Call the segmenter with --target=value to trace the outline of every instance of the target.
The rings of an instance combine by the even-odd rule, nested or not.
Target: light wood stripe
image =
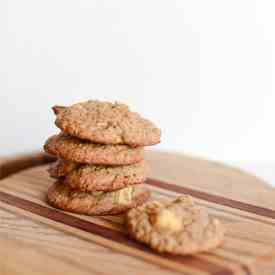
[[[12,189],[13,191],[11,193],[17,196],[19,195],[19,196],[29,200],[30,198],[29,194],[28,193],[34,193],[35,196],[31,196],[31,200],[39,204],[46,205],[45,203],[41,203],[44,201],[45,191],[43,192],[39,191],[33,192],[36,188],[37,184],[33,184],[33,188],[26,186],[22,191],[22,184],[18,185],[17,186],[17,182],[9,180],[8,183],[1,186],[1,189],[4,190],[8,191]],[[96,223],[106,227],[121,231],[123,231],[123,229],[114,222],[114,217],[98,218],[83,216],[82,214],[81,218],[87,220],[91,220]],[[120,225],[122,221],[121,217],[118,218]],[[226,217],[221,217],[223,221],[225,220],[226,222]],[[26,196],[24,196],[25,191],[27,193]],[[211,214],[213,214],[213,211],[210,211]],[[41,200],[43,197],[42,201]],[[74,214],[69,214],[72,215]]]
[[[3,242],[7,237],[13,239],[15,243],[19,242],[23,242],[28,245],[29,249],[38,247],[40,251],[36,257],[43,258],[45,250],[56,258],[57,261],[63,261],[64,257],[74,265],[74,263],[82,264],[90,270],[90,274],[94,274],[93,270],[99,271],[100,275],[115,274],[125,275],[134,274],[148,274],[171,275],[176,273],[158,265],[142,259],[128,255],[117,250],[111,249],[92,241],[80,237],[73,233],[64,230],[64,226],[60,225],[62,229],[57,228],[54,223],[49,220],[40,222],[40,216],[30,217],[30,213],[25,212],[26,216],[20,212],[19,208],[8,209],[9,205],[0,203],[0,209],[1,221],[6,221],[6,225],[0,224],[0,241],[3,252],[6,247],[2,247]],[[17,258],[17,249],[13,253],[12,258],[17,264],[19,268],[22,261]],[[72,274],[80,274],[74,272],[64,273],[60,273],[56,266],[56,272],[47,275]],[[36,259],[30,258],[22,264],[32,266],[31,262]],[[26,275],[35,275],[40,274],[40,272],[34,273],[26,273]],[[5,275],[14,273],[6,271]],[[3,211],[1,208],[2,204],[5,208]],[[10,226],[13,231],[8,231]],[[45,268],[45,263],[41,268]],[[2,275],[0,266],[0,274]],[[72,247],[71,252],[69,247]],[[109,272],[105,269],[110,269]],[[26,254],[29,252],[25,250]]]
[[[67,212],[68,215],[70,215],[78,217],[87,221],[91,221],[94,223],[119,231],[124,231],[124,229],[121,225],[123,222],[123,214],[119,217],[108,216],[100,217],[96,217],[81,215],[79,215]],[[34,197],[30,197],[28,193],[29,188],[25,190],[27,192],[20,192],[20,189],[15,188],[15,190],[10,190],[14,188],[5,191],[10,194],[24,199],[33,201],[33,202],[42,206],[48,207],[48,204],[40,197],[44,197],[44,193],[41,194]],[[257,251],[261,248],[260,243],[257,243],[257,247],[254,247],[254,250]],[[250,247],[252,243],[252,239],[249,244],[247,241],[243,245]],[[231,241],[235,238],[236,238],[236,236],[232,236]],[[8,186],[10,187],[13,185],[11,184]],[[5,190],[7,188],[2,188],[2,190],[4,189]],[[237,241],[240,241],[239,237]]]
[[[54,209],[45,207],[24,199],[2,192],[0,192],[0,200],[5,203],[11,206],[20,208],[24,210],[51,220],[60,223],[70,226],[83,231],[87,233],[91,233],[105,239],[117,242],[121,245],[127,246],[146,253],[150,255],[150,259],[152,256],[156,256],[152,251],[143,245],[132,240],[122,233],[114,230],[105,228],[94,223],[85,221],[77,217],[74,217],[58,211]],[[195,267],[198,271],[203,273],[210,274],[222,275],[223,274],[227,275],[234,274],[233,271],[228,268],[223,267],[202,259],[199,260],[192,257],[182,257],[166,255],[164,256],[158,255],[159,265],[161,261],[162,263],[167,262],[167,260],[175,264],[186,272],[186,269],[193,273]]]
[[[8,184],[4,184],[1,186],[1,190],[6,191],[10,190],[13,191],[17,191],[20,195],[24,194],[27,195],[33,199],[41,199],[42,197],[43,196],[40,196],[45,194],[48,188],[50,182],[49,182],[41,188],[41,185],[36,182],[31,180],[26,182],[22,181],[19,186],[18,184],[17,186],[17,181],[13,181],[13,179],[10,179]],[[211,215],[219,218],[224,222],[226,223],[231,222],[235,222],[237,221],[236,217],[236,213],[235,215],[226,209],[222,209],[209,204],[205,204],[201,203],[201,200],[198,201],[199,205],[201,205],[205,207],[211,214]],[[154,199],[165,198],[165,190],[161,190],[162,192],[159,191],[160,189],[154,187],[150,189],[153,191],[153,195]],[[257,219],[251,217],[247,217],[248,219],[252,219],[258,221]],[[241,215],[240,214],[240,218],[243,218],[247,216]],[[265,222],[260,220],[259,220],[259,222]]]
[[[171,183],[149,178],[146,182],[150,185],[159,188],[182,194],[189,194],[197,198],[220,205],[221,205],[236,209],[250,213],[257,214],[257,215],[273,219],[275,219],[275,211],[269,208],[261,207],[251,204],[231,199],[217,195],[212,194],[197,190],[187,187],[181,186]],[[26,176],[30,180],[36,174],[27,170],[26,172],[20,174],[20,176]],[[46,160],[44,163],[53,161],[51,158]],[[37,180],[41,180],[41,176],[37,175]],[[43,155],[38,155],[40,159]],[[28,177],[31,172],[32,176]],[[46,182],[42,180],[41,183]]]
[[[13,194],[17,196],[25,198],[30,199],[35,202],[40,204],[40,203],[42,196],[44,197],[46,192],[47,188],[43,188],[43,190],[39,190],[42,188],[37,188],[36,185],[32,187],[33,186],[28,186],[22,182],[20,185],[14,184],[10,184],[6,186],[4,187],[6,188],[0,188],[0,190],[4,190],[5,192],[12,191],[12,195]],[[207,205],[206,207],[209,211],[213,217],[217,217],[218,218],[225,223],[234,222],[236,221],[231,217],[224,215],[220,215],[215,212],[211,207]],[[116,222],[121,224],[123,222],[121,218],[117,217],[106,218],[102,217],[101,220],[107,220],[111,221],[111,227],[114,223],[114,219],[115,219],[119,220]],[[91,219],[91,217],[82,216],[82,219]],[[154,193],[154,198],[156,199],[160,196],[155,196],[155,191]],[[42,199],[44,202],[44,198]],[[221,211],[217,211],[218,213]]]
[[[24,184],[17,185],[17,183],[15,180],[14,183],[11,179],[7,182],[9,183],[2,184],[1,189],[1,190],[5,190],[7,192],[11,192],[11,194],[22,197],[26,199],[30,199],[35,202],[39,204],[46,205],[46,204],[41,202],[44,201],[45,194],[45,191],[43,192],[39,191],[35,191],[37,184],[33,184],[33,187],[29,186],[30,187],[26,186],[23,188]],[[87,220],[91,220],[92,218],[93,222],[95,222],[100,224],[114,229],[121,230],[121,228],[116,227],[114,221],[114,217],[97,218],[90,217],[81,215],[81,218]],[[210,213],[216,217],[216,213],[212,211],[211,206],[210,209]],[[227,217],[221,217],[222,221],[227,221]],[[122,221],[121,217],[119,217],[115,219],[120,220],[119,222],[121,225]],[[233,221],[231,218],[229,220]],[[208,205],[205,206],[208,208]],[[30,195],[30,193],[32,194],[34,195]],[[235,217],[233,216],[231,215],[231,217]],[[110,221],[108,224],[108,220]],[[217,209],[218,211],[218,208],[214,208]],[[47,188],[44,189],[46,190]]]
[[[211,211],[213,210],[218,212],[227,214],[228,217],[234,217],[235,220],[238,220],[235,218],[239,217],[239,220],[243,221],[244,219],[247,220],[251,220],[273,226],[275,225],[275,219],[266,218],[266,217],[258,215],[259,214],[252,213],[237,209],[228,207],[228,206],[219,205],[215,203],[208,201],[196,198],[195,199],[195,200],[198,204],[199,205],[204,207]],[[174,192],[170,192],[165,189],[160,188],[156,187],[151,187],[150,189],[162,199],[167,199],[167,197],[172,198],[178,197],[178,193]]]
[[[172,270],[179,270],[184,271],[184,274],[219,274],[221,269],[225,267],[229,270],[230,274],[254,274],[255,270],[260,270],[260,267],[254,268],[256,266],[268,265],[272,267],[271,255],[275,255],[274,248],[275,244],[273,230],[275,222],[274,210],[267,208],[253,205],[254,201],[247,203],[226,198],[221,195],[209,194],[208,189],[202,189],[207,191],[199,191],[200,187],[195,184],[191,186],[184,187],[168,183],[157,180],[157,184],[150,182],[155,180],[149,179],[149,186],[153,191],[154,197],[159,198],[171,196],[176,196],[179,194],[189,194],[195,197],[197,202],[208,210],[211,215],[218,217],[229,225],[229,232],[226,236],[226,243],[221,247],[214,251],[214,253],[202,254],[193,257],[203,265],[201,266],[196,266],[189,260],[190,266],[174,260],[168,259],[129,245],[120,243],[115,239],[106,238],[97,234],[77,228],[73,225],[68,225],[59,221],[30,212],[30,210],[19,208],[7,203],[0,203],[4,208],[23,215],[36,221],[44,223],[57,228],[61,231],[73,234],[79,237],[122,252],[127,255],[131,255],[162,266],[167,267]],[[44,195],[49,185],[52,181],[48,179],[45,167],[42,168],[27,170],[17,175],[11,176],[10,179],[3,181],[0,188],[5,193],[13,194],[16,198],[23,199],[48,209],[52,210],[44,201]],[[124,236],[124,231],[121,225],[123,219],[119,216],[116,220],[112,217],[89,217],[53,210],[70,217],[74,217],[90,224],[95,224],[107,231],[111,230]],[[253,229],[260,228],[259,232],[256,230],[253,234]],[[273,204],[262,203],[268,207]],[[206,269],[212,265],[212,270]],[[237,227],[243,222],[244,226]],[[245,229],[252,229],[246,233]],[[64,247],[64,254],[66,254],[66,247]],[[199,189],[194,190],[194,186]],[[236,196],[241,200],[240,196]],[[77,255],[77,248],[75,252]]]
[[[170,183],[167,183],[159,180],[149,179],[146,182],[151,185],[154,186],[164,189],[166,189],[182,194],[188,194],[200,199],[212,202],[217,204],[226,206],[244,211],[273,219],[275,219],[275,211],[271,209],[266,208],[238,201],[231,199],[226,198],[221,196],[215,195],[201,191],[199,191],[189,188]]]
[[[121,223],[116,223],[112,220],[108,219],[108,217],[98,217],[90,216],[80,215],[73,213],[68,212],[65,214],[72,216],[77,217],[89,222],[90,221],[99,225],[118,231],[124,231],[124,230],[121,225]],[[36,198],[31,198],[29,195],[24,193],[25,192],[20,193],[20,196],[18,196],[18,192],[11,190],[6,190],[8,191],[4,193],[6,193],[19,198],[30,201],[34,203],[43,207],[49,207],[49,205],[44,201],[46,200],[41,200],[40,198],[34,197]]]

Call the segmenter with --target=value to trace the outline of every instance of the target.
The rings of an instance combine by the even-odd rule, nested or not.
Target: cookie
[[[51,164],[48,170],[49,173],[52,178],[56,178],[56,179],[65,177],[68,174],[82,164],[80,164],[75,162],[63,160],[64,159],[58,159],[58,160]]]
[[[118,103],[103,102],[94,100],[90,100],[85,102],[75,104],[69,107],[58,106],[54,106],[53,109],[56,116],[55,124],[64,132],[79,138],[89,140],[96,143],[107,144],[127,144],[134,147],[139,146],[143,146],[156,144],[160,142],[161,131],[153,123],[148,120],[143,118],[138,114],[130,111],[127,105]]]
[[[56,105],[52,107],[52,109],[55,115],[58,115],[61,111],[65,110],[66,107],[64,106]]]
[[[92,192],[93,191],[111,191],[123,188],[132,185],[141,183],[145,181],[148,170],[148,166],[144,160],[140,162],[135,164],[122,166],[115,166],[93,165],[79,164],[69,161],[59,160],[53,164],[49,170],[51,176],[55,178],[64,177],[64,182],[74,189],[77,189],[84,192],[88,191]]]
[[[104,145],[92,143],[88,141],[81,140],[62,133],[49,138],[45,143],[44,148],[47,153],[51,154],[63,159],[81,163],[95,164],[112,165],[124,165],[131,164],[139,162],[143,159],[143,148],[139,147],[133,148],[127,145]]]
[[[167,252],[173,254],[185,255],[208,251],[215,248],[221,244],[223,240],[225,230],[220,221],[214,218],[210,218],[204,210],[195,205],[191,197],[189,196],[183,196],[169,203],[157,202],[150,202],[135,209],[131,209],[126,216],[126,225],[130,235],[138,241],[145,243],[158,252]]]
[[[60,182],[56,182],[49,188],[47,196],[49,203],[54,207],[62,209],[66,211],[74,212],[79,214],[94,215],[108,215],[119,214],[124,212],[131,208],[136,207],[143,204],[150,196],[150,192],[139,185],[135,186],[128,187],[118,190],[111,192],[106,193],[102,192],[82,192],[72,189],[64,183]]]

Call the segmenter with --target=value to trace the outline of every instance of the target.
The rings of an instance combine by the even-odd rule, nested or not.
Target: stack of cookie
[[[69,107],[57,106],[53,107],[56,117],[55,125],[60,128],[62,132],[49,138],[43,146],[46,152],[59,158],[49,169],[50,176],[58,180],[48,189],[48,200],[51,205],[61,209],[82,214],[97,215],[119,214],[129,209],[143,204],[150,196],[149,191],[141,185],[146,180],[147,165],[143,158],[144,146],[160,143],[160,131],[153,123],[130,111],[128,107],[124,104],[104,102],[90,100],[86,102],[75,104]]]

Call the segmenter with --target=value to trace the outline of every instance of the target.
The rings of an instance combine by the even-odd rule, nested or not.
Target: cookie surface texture
[[[58,159],[58,160],[51,164],[48,170],[49,173],[52,178],[56,178],[56,179],[65,177],[67,175],[78,167],[81,164],[75,163],[77,162],[67,161],[62,159]]]
[[[67,174],[64,179],[64,182],[74,189],[77,189],[84,192],[103,191],[107,192],[123,188],[128,186],[137,184],[142,183],[145,181],[148,169],[148,166],[144,160],[140,162],[135,164],[120,166],[89,165],[80,165],[78,166]]]
[[[139,162],[143,159],[143,154],[144,150],[143,147],[139,147],[133,148],[127,145],[104,145],[92,143],[88,141],[81,140],[62,133],[49,138],[46,142],[44,146],[44,150],[48,153],[60,158],[71,161],[81,163],[95,164],[112,165],[124,165],[131,164]]]
[[[75,104],[69,107],[54,106],[53,109],[56,115],[55,124],[64,132],[79,138],[89,140],[96,143],[107,144],[127,144],[133,146],[133,147],[151,145],[159,143],[161,134],[160,129],[155,126],[151,121],[143,118],[138,114],[130,111],[127,105],[118,103],[105,102],[94,100],[90,100],[85,102]]]
[[[150,196],[150,192],[142,186],[134,186],[128,187],[118,190],[111,192],[106,193],[102,192],[80,192],[72,189],[64,183],[60,182],[56,182],[49,188],[47,196],[48,202],[53,206],[60,209],[80,214],[93,215],[108,215],[119,214],[124,212],[131,208],[136,207],[140,205],[147,201]]]
[[[137,240],[145,243],[158,252],[167,252],[172,254],[185,255],[189,255],[201,252],[205,252],[215,248],[221,244],[223,240],[225,230],[223,225],[217,219],[209,217],[206,212],[195,204],[190,196],[183,196],[169,203],[157,202],[149,202],[128,212],[126,216],[126,225],[130,235]]]

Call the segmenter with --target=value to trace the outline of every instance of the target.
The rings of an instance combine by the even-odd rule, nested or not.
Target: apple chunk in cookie
[[[67,211],[74,212],[79,214],[94,215],[110,215],[119,214],[125,212],[131,208],[136,207],[142,204],[148,200],[150,196],[150,191],[140,185],[136,186],[131,186],[110,192],[82,192],[71,188],[63,182],[56,182],[49,188],[47,196],[48,202],[53,206],[60,209]]]

